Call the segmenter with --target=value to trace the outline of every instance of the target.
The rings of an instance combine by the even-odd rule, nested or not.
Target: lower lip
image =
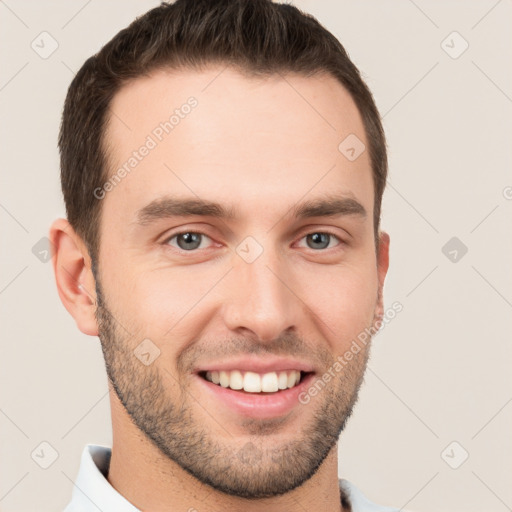
[[[314,373],[308,373],[297,386],[270,394],[251,393],[233,390],[213,383],[197,375],[196,376],[204,387],[207,394],[220,401],[239,414],[247,417],[263,419],[264,418],[273,418],[282,416],[292,411],[294,407],[300,406],[299,395],[307,389],[314,377]]]

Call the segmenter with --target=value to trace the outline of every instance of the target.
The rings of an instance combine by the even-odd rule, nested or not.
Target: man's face
[[[333,448],[357,397],[368,354],[367,345],[340,371],[331,370],[335,361],[381,312],[379,291],[384,275],[379,274],[374,242],[372,174],[367,150],[352,162],[338,150],[339,143],[353,133],[368,146],[359,114],[349,94],[331,77],[274,76],[260,80],[248,79],[229,69],[213,67],[205,71],[159,72],[128,84],[113,99],[107,137],[112,172],[131,161],[102,200],[98,281],[98,324],[108,373],[120,400],[139,429],[167,456],[200,480],[225,493],[251,498],[280,495],[308,480]],[[232,216],[218,217],[215,209],[187,215],[172,208],[170,201],[197,200],[217,203]],[[335,198],[340,199],[336,216],[309,210],[309,215],[299,215],[303,203]],[[307,404],[297,399],[330,369],[334,375]],[[251,391],[226,389],[226,374],[232,387],[256,385]],[[221,385],[207,381],[223,370]],[[294,370],[302,370],[300,383],[294,386]],[[173,128],[160,126],[174,114]],[[192,108],[182,107],[190,97],[196,98]],[[270,391],[256,393],[258,382]]]

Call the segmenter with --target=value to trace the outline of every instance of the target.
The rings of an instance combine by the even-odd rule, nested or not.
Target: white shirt
[[[96,512],[100,510],[104,512],[141,512],[110,485],[107,478],[111,455],[111,448],[99,445],[87,444],[82,453],[80,466],[72,494],[71,500],[63,512]],[[352,484],[346,480],[339,479],[340,487],[348,497],[353,512],[398,512],[398,508],[382,507],[371,502]]]

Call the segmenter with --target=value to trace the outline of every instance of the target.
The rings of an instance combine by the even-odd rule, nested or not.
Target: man
[[[81,68],[68,90],[59,140],[62,185],[68,218],[55,220],[49,233],[55,249],[54,268],[60,298],[82,332],[100,338],[109,380],[113,433],[113,448],[86,445],[73,495],[66,512],[91,510],[134,511],[383,511],[392,509],[371,504],[353,484],[338,478],[337,439],[353,409],[369,355],[370,341],[361,334],[377,332],[384,315],[382,292],[388,265],[389,236],[379,229],[380,207],[387,171],[386,145],[379,116],[371,94],[340,43],[311,17],[293,7],[264,0],[181,0],[154,8],[119,33]],[[343,355],[360,340],[351,357]]]

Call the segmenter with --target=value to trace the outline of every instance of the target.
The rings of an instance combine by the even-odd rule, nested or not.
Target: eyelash
[[[175,250],[181,253],[199,253],[202,249],[196,249],[187,251],[171,245],[169,242],[173,239],[181,235],[189,233],[190,234],[196,234],[211,239],[207,234],[200,231],[185,230],[173,234],[164,240],[163,244],[171,247]],[[309,250],[319,253],[323,252],[327,252],[330,250],[335,250],[341,246],[346,244],[338,235],[330,231],[322,231],[318,230],[316,231],[312,231],[304,234],[300,239],[301,240],[305,238],[309,235],[316,234],[325,234],[336,239],[339,243],[335,247],[320,249],[317,250],[309,248]]]

